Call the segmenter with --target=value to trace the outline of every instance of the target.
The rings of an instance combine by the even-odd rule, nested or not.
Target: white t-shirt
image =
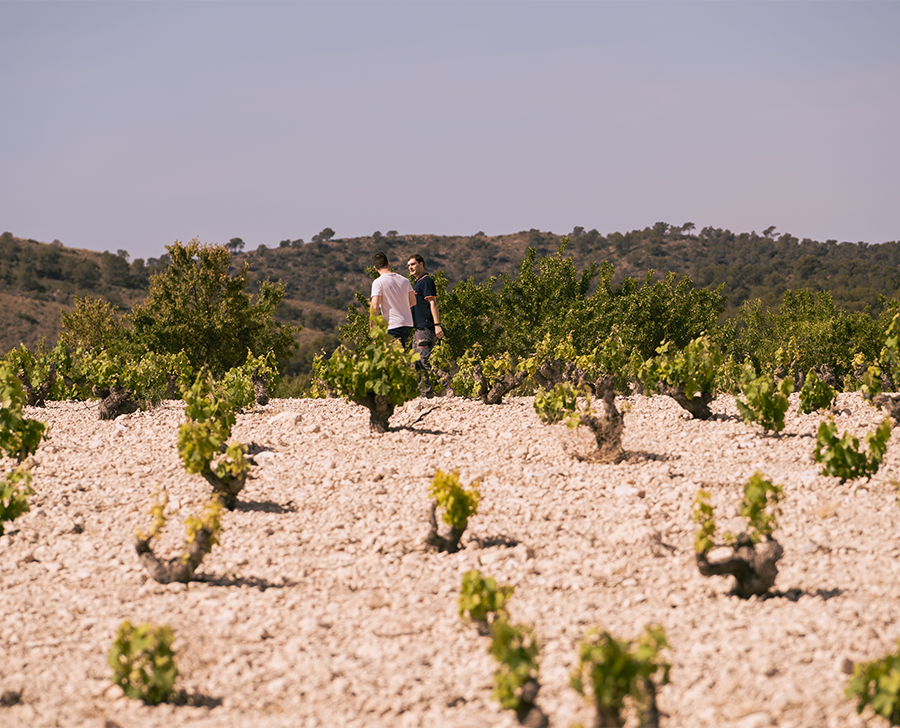
[[[399,274],[391,272],[392,273],[383,273],[372,283],[372,296],[381,295],[381,312],[388,323],[388,329],[403,327],[411,327],[413,323],[411,308],[409,304],[409,293],[413,292],[413,288],[407,278]]]

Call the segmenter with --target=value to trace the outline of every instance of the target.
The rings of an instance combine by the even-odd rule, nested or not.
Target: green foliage
[[[464,490],[459,481],[458,471],[447,474],[437,469],[428,493],[443,511],[442,521],[461,534],[467,526],[468,519],[476,513],[480,495],[477,487],[478,481],[472,482],[470,490]]]
[[[356,304],[348,304],[346,314],[347,322],[339,327],[340,338],[347,348],[353,350],[368,345],[370,338],[370,309],[368,299],[360,292],[355,292]]]
[[[699,490],[694,503],[693,520],[701,526],[696,535],[694,545],[696,552],[706,554],[716,546],[714,540],[716,529],[713,507],[710,502],[710,493],[704,489]]]
[[[539,675],[539,646],[534,636],[533,629],[524,625],[511,625],[506,618],[502,617],[492,623],[490,629],[492,638],[489,652],[500,664],[494,674],[495,688],[493,696],[505,709],[511,709],[519,712],[523,706],[523,689],[528,682],[537,682]]]
[[[475,367],[482,362],[482,346],[477,343],[467,350],[456,360],[456,370],[453,374],[450,385],[454,393],[458,396],[469,398],[476,398],[479,393],[479,386],[474,377]]]
[[[219,544],[218,535],[221,529],[221,517],[224,506],[218,497],[214,495],[205,508],[202,516],[190,516],[185,520],[186,530],[186,536],[182,556],[182,563],[187,563],[191,557],[192,548],[197,542],[198,535],[201,531],[205,531],[209,538],[208,549],[211,550],[212,546]]]
[[[462,356],[466,351],[479,344],[493,348],[495,337],[495,291],[496,277],[491,277],[479,284],[472,278],[458,282],[452,289],[448,289],[446,276],[439,272],[431,276],[435,282],[440,308],[442,327],[446,336],[442,341],[449,351],[449,357],[454,358]],[[449,367],[442,367],[442,371],[450,371]]]
[[[548,334],[554,339],[561,340],[568,332],[576,332],[579,337],[595,314],[595,301],[591,301],[588,294],[599,271],[598,266],[592,262],[583,272],[579,273],[572,259],[563,255],[569,240],[564,237],[555,255],[537,260],[536,248],[529,248],[521,263],[517,277],[502,276],[503,284],[492,308],[495,314],[496,332],[496,347],[492,353],[507,352],[521,358]],[[579,346],[586,346],[588,339],[578,342]],[[605,266],[610,276],[612,266]]]
[[[876,323],[867,312],[861,311],[851,313],[837,309],[830,292],[806,290],[786,290],[777,313],[765,308],[759,299],[746,302],[735,317],[726,324],[722,336],[727,352],[737,360],[752,359],[757,368],[763,371],[776,369],[779,348],[787,358],[787,369],[794,373],[806,372],[813,367],[828,365],[839,383],[853,373],[852,359],[855,353],[862,353],[867,361],[873,361],[877,354],[875,342],[879,340]]]
[[[548,390],[539,390],[535,392],[533,406],[541,421],[547,424],[565,423],[571,430],[582,422],[578,407],[578,396],[587,396],[584,391],[567,382],[563,382]]]
[[[790,406],[788,396],[793,392],[794,387],[792,378],[786,378],[778,385],[772,375],[764,374],[757,376],[751,362],[746,362],[743,368],[740,383],[742,393],[747,401],[736,400],[737,407],[745,422],[749,424],[755,422],[761,425],[765,431],[773,430],[778,433],[785,427],[785,414]]]
[[[22,386],[16,375],[14,364],[9,361],[0,361],[0,453],[16,459],[19,464],[36,451],[45,436],[46,430],[45,423],[23,417],[26,396]],[[24,465],[20,465],[0,480],[0,536],[4,533],[4,522],[11,521],[30,510],[28,499],[34,492],[31,487],[32,479],[31,472]]]
[[[418,383],[413,366],[418,359],[418,354],[405,350],[399,342],[387,333],[387,322],[378,313],[370,316],[369,342],[353,351],[341,347],[335,350],[321,371],[321,379],[337,393],[346,396],[349,401],[359,401],[370,395],[380,395],[385,397],[394,405],[398,406],[418,396]]]
[[[808,372],[803,386],[799,394],[800,404],[799,411],[804,414],[809,414],[815,411],[832,407],[836,399],[836,392],[832,387],[818,377],[815,369],[811,368]]]
[[[869,704],[875,713],[887,719],[892,726],[900,725],[900,651],[887,655],[881,659],[854,665],[852,677],[844,693],[848,699],[856,698],[857,702],[856,710],[860,715]]]
[[[31,487],[32,477],[30,471],[23,467],[19,466],[0,480],[0,535],[4,534],[4,522],[13,521],[21,515],[30,511],[29,496],[35,493]]]
[[[680,278],[674,273],[668,273],[662,281],[655,280],[655,271],[650,270],[641,285],[627,277],[613,297],[614,311],[613,321],[627,350],[637,349],[642,359],[650,358],[663,341],[670,341],[675,347],[682,349],[705,332],[713,330],[719,315],[724,310],[725,302],[721,286],[715,290],[694,287],[692,280],[686,276]]]
[[[822,475],[839,477],[842,483],[848,480],[864,477],[868,479],[877,472],[884,457],[891,434],[891,422],[888,417],[872,432],[867,433],[865,437],[867,452],[860,452],[859,447],[860,443],[859,438],[846,432],[838,439],[835,421],[831,419],[820,423],[817,434],[816,449],[813,455],[815,462],[823,464]]]
[[[178,452],[186,471],[193,474],[212,475],[226,483],[246,476],[250,471],[250,463],[245,459],[246,446],[242,444],[231,444],[224,448],[236,420],[237,405],[232,395],[216,382],[208,372],[201,372],[191,387],[183,390],[186,420],[180,427],[178,438]],[[213,467],[212,462],[224,449],[226,454]]]
[[[506,614],[505,604],[514,594],[514,587],[510,586],[498,587],[495,579],[491,577],[484,578],[479,570],[472,570],[466,572],[463,577],[460,594],[458,600],[460,618],[482,623],[488,623]]]
[[[744,494],[741,504],[740,515],[747,520],[747,534],[754,543],[759,543],[763,536],[770,536],[777,528],[777,519],[781,512],[779,504],[784,496],[782,486],[773,484],[769,481],[764,479],[761,473],[757,472],[744,484]],[[710,502],[710,492],[700,489],[694,503],[693,519],[700,527],[695,537],[694,547],[697,553],[706,554],[716,547],[715,539],[716,527],[713,508]],[[725,533],[726,542],[733,543],[734,537]]]
[[[276,360],[285,360],[295,345],[293,335],[295,328],[275,321],[274,315],[284,295],[284,288],[264,281],[255,297],[245,292],[248,283],[247,264],[235,275],[229,275],[230,254],[224,245],[201,245],[196,239],[185,245],[179,242],[167,247],[171,262],[164,272],[152,276],[147,299],[128,315],[136,345],[150,351],[174,354],[183,351],[195,371],[204,366],[217,375],[245,362],[248,349],[255,357],[272,350]]]
[[[170,627],[166,625],[159,627],[146,623],[136,627],[125,620],[120,626],[108,657],[108,663],[113,671],[112,682],[121,687],[128,698],[143,700],[146,704],[153,705],[172,700],[177,696],[174,687],[178,672],[172,647],[174,636]]]
[[[241,409],[255,403],[256,397],[254,382],[254,377],[264,380],[269,388],[274,390],[279,381],[279,374],[274,354],[271,350],[255,357],[248,349],[246,361],[242,365],[229,369],[223,376],[220,381],[221,386],[228,394],[237,409]]]
[[[218,542],[218,535],[221,530],[221,518],[225,504],[218,493],[214,493],[201,516],[190,515],[185,519],[186,535],[182,548],[180,558],[162,562],[153,553],[151,542],[160,537],[168,519],[166,512],[169,500],[167,491],[163,490],[155,494],[153,505],[150,512],[154,519],[149,532],[145,533],[139,529],[135,532],[137,553],[152,577],[161,583],[181,582],[186,583],[192,579],[195,572],[205,557]]]
[[[616,639],[608,632],[595,629],[588,632],[579,649],[579,664],[571,679],[571,686],[595,706],[598,718],[597,726],[625,726],[626,698],[631,697],[639,711],[640,725],[647,725],[650,711],[655,711],[655,697],[657,684],[664,685],[668,683],[671,665],[660,660],[660,652],[669,646],[662,626],[648,627],[639,640],[630,642]]]
[[[13,365],[13,370],[19,373],[23,386],[27,383],[34,392],[42,391],[42,399],[56,400],[63,399],[64,389],[60,378],[54,375],[60,364],[65,365],[65,349],[60,343],[49,352],[45,348],[45,341],[42,339],[33,353],[23,344],[9,351],[4,358]]]
[[[45,423],[24,417],[23,412],[26,401],[25,393],[12,363],[8,361],[0,361],[0,451],[20,462],[36,451],[45,435],[46,429]]]
[[[169,500],[168,492],[164,490],[154,496],[154,502],[150,512],[153,517],[153,523],[149,532],[145,533],[140,530],[136,530],[136,536],[139,540],[148,541],[159,538],[167,522],[166,510]]]
[[[117,307],[102,299],[91,296],[80,297],[74,296],[74,309],[61,315],[61,323],[65,330],[61,333],[59,341],[65,347],[71,350],[83,349],[97,352],[106,351],[113,355],[130,355],[132,351],[131,331],[126,324],[126,321],[117,315]]]
[[[669,353],[670,341],[663,342],[656,350],[657,356],[646,360],[637,373],[638,378],[650,392],[656,391],[661,384],[682,389],[687,399],[692,399],[696,393],[713,393],[721,376],[722,357],[707,335],[691,340],[681,351]]]
[[[754,543],[758,543],[762,536],[770,536],[777,527],[777,517],[781,515],[779,504],[784,497],[782,486],[773,484],[763,478],[761,473],[756,472],[744,486],[744,497],[741,504],[740,515],[748,520],[748,534]]]

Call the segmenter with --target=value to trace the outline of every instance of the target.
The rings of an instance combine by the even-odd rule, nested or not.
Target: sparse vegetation
[[[656,699],[658,688],[669,682],[671,665],[661,660],[660,653],[669,646],[664,629],[660,626],[648,627],[637,641],[624,641],[615,638],[608,632],[596,628],[588,632],[579,649],[579,664],[571,679],[573,689],[592,703],[596,711],[595,728],[620,728],[626,724],[626,706],[629,698],[634,705],[640,725],[649,728],[660,728],[660,714]]]
[[[760,473],[755,473],[745,485],[740,514],[747,522],[747,530],[735,536],[729,533],[724,534],[725,545],[730,546],[732,551],[727,557],[713,561],[708,556],[717,545],[715,541],[716,527],[709,492],[701,489],[696,498],[694,508],[694,519],[700,527],[695,539],[696,558],[699,571],[703,576],[732,575],[736,581],[732,593],[742,598],[765,594],[774,584],[777,574],[777,562],[783,557],[783,548],[772,535],[777,526],[777,516],[781,513],[779,504],[783,497],[783,488],[764,479]]]
[[[639,370],[637,375],[648,393],[657,393],[670,396],[696,419],[707,420],[713,415],[708,406],[715,396],[722,365],[722,357],[706,335],[692,340],[679,352],[669,352],[670,342],[665,342],[658,348],[656,357],[646,360]]]
[[[508,585],[498,586],[495,579],[491,577],[485,578],[480,571],[472,569],[466,572],[463,577],[459,599],[459,614],[462,619],[470,620],[478,625],[480,633],[487,634],[491,623],[506,614],[505,604],[514,594],[514,587]]]
[[[861,714],[869,706],[878,715],[882,716],[893,726],[900,725],[900,650],[877,660],[854,664],[853,675],[845,691],[846,697],[857,701],[857,713]]]
[[[207,505],[202,516],[190,516],[185,520],[186,530],[186,538],[180,555],[165,560],[161,559],[154,553],[151,542],[161,535],[167,521],[166,509],[168,505],[168,494],[163,491],[152,507],[153,524],[147,533],[138,531],[136,535],[135,548],[140,561],[152,578],[159,583],[166,584],[175,582],[186,583],[192,580],[202,561],[218,542],[218,534],[221,529],[221,514],[223,507],[218,495],[214,495]]]
[[[480,498],[477,481],[469,485],[471,489],[465,490],[459,481],[458,470],[448,474],[438,470],[429,489],[429,494],[433,499],[430,514],[430,532],[426,540],[427,544],[441,551],[453,553],[459,550],[460,540],[468,524],[469,518],[476,514]],[[449,532],[446,536],[439,533],[436,516],[436,512],[439,507],[443,511],[442,520],[449,528]]]
[[[179,673],[175,661],[175,653],[172,647],[174,635],[169,625],[157,626],[145,623],[136,627],[125,620],[120,626],[108,657],[108,663],[113,671],[112,682],[122,688],[127,697],[140,700],[149,705],[155,705],[175,699],[177,695],[174,686]]]
[[[593,409],[591,396],[587,387],[580,391],[572,385],[565,382],[556,386],[546,394],[536,393],[534,405],[539,417],[547,424],[564,423],[571,429],[584,425],[593,435],[595,444],[588,450],[576,449],[574,454],[579,460],[612,463],[621,461],[626,456],[621,442],[624,429],[624,418],[615,405],[615,393],[613,376],[607,376],[595,382],[593,387],[603,406],[600,410]]]
[[[790,405],[788,397],[794,390],[793,380],[788,377],[777,383],[772,375],[766,374],[757,375],[752,363],[746,362],[741,372],[740,387],[746,402],[736,398],[736,405],[746,424],[757,423],[767,432],[771,430],[777,433],[784,429],[786,413]]]
[[[31,487],[32,476],[30,471],[22,462],[35,452],[45,436],[46,427],[44,423],[24,417],[23,410],[26,400],[26,395],[21,383],[16,375],[13,364],[3,360],[0,364],[0,454],[4,453],[18,462],[17,467],[9,473],[5,473],[0,484],[0,535],[4,534],[4,523],[14,520],[31,509],[28,498],[35,493]]]
[[[381,315],[372,315],[371,320],[370,340],[368,344],[353,351],[343,348],[337,349],[317,373],[326,387],[367,409],[370,416],[370,425],[373,431],[383,433],[389,431],[389,420],[395,408],[419,395],[418,384],[414,368],[418,355],[404,349],[399,342],[387,333],[387,323]]]
[[[186,420],[179,428],[178,441],[178,451],[187,473],[202,475],[212,486],[214,492],[221,497],[223,505],[230,510],[234,509],[238,496],[252,467],[246,458],[246,445],[239,443],[228,443],[236,418],[237,406],[232,394],[216,383],[207,372],[201,372],[191,387],[183,390]]]
[[[815,462],[823,464],[822,475],[839,477],[842,483],[848,480],[864,477],[870,479],[878,470],[884,457],[891,434],[891,420],[886,418],[874,431],[866,434],[865,439],[867,450],[862,453],[859,448],[860,442],[858,437],[846,432],[838,439],[836,423],[831,419],[821,422],[817,432],[816,449],[813,454]]]
[[[799,411],[804,414],[809,414],[818,410],[827,409],[833,406],[836,399],[836,391],[820,377],[814,368],[809,369],[799,395],[800,403]]]

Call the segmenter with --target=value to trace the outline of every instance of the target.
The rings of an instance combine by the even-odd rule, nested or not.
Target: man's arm
[[[381,309],[381,303],[382,295],[373,295],[370,302],[370,312],[380,313]]]
[[[428,300],[430,306],[430,310],[432,315],[432,319],[435,323],[435,329],[437,338],[443,338],[443,331],[440,322],[440,318],[438,309],[437,298],[435,297],[429,297]]]
[[[415,307],[417,300],[415,292],[411,288],[408,293],[408,299],[410,307],[411,308]]]

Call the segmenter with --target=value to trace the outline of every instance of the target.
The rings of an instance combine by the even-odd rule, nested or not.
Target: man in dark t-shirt
[[[421,356],[416,365],[419,375],[419,388],[423,396],[430,398],[434,396],[431,380],[431,368],[429,362],[432,349],[438,339],[443,338],[443,330],[441,326],[437,302],[437,294],[435,284],[430,275],[425,272],[424,258],[418,254],[411,256],[407,264],[410,274],[416,279],[413,287],[417,301],[412,309],[414,331],[412,349]]]

